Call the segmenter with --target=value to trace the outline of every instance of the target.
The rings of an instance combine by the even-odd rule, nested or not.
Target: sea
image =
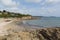
[[[40,27],[60,27],[60,17],[41,17],[41,18],[33,20],[24,20],[23,23],[24,24],[32,25]]]

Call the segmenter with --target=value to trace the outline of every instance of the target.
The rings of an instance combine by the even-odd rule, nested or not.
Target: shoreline
[[[30,24],[25,21],[27,20],[24,20],[20,21],[22,20],[18,21],[17,22],[18,25],[27,26],[31,26],[29,27],[33,26],[31,27],[43,28],[60,28],[60,26],[42,26]]]
[[[18,22],[22,22],[22,20],[18,20],[14,19],[15,20],[11,19],[5,19],[7,20],[11,20],[13,22],[7,21],[9,23],[6,24],[7,23],[3,23],[5,24],[7,25],[3,27],[5,28],[0,30],[1,31],[2,30],[4,32],[1,33],[0,31],[0,40],[59,40],[60,38],[60,28],[59,27],[49,28],[42,28],[38,27],[40,28],[35,28],[35,25],[34,27],[32,26],[27,25],[29,26],[25,25],[27,26],[24,25],[19,25],[21,24],[17,25]],[[4,22],[6,22],[5,20]]]
[[[25,20],[24,20],[13,18],[9,18],[7,19],[1,18],[1,21],[0,26],[6,25],[13,22],[14,25],[23,26],[30,26],[28,27],[32,26],[31,27],[43,28],[60,28],[58,26],[54,27],[45,27],[36,25],[32,25],[28,23],[27,24]]]

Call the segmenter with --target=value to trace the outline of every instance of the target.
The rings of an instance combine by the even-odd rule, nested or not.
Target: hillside
[[[27,14],[23,14],[19,13],[9,12],[5,10],[1,11],[0,12],[0,17],[8,18],[11,17],[15,17],[20,18],[30,16],[32,15]]]

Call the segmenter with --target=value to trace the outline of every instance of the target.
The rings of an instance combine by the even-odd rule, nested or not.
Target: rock
[[[60,40],[60,28],[45,28],[33,29],[34,30],[30,29],[28,31],[26,27],[25,29],[23,28],[22,27],[23,31],[22,29],[21,31],[21,27],[17,27],[13,26],[15,27],[11,27],[7,26],[9,27],[6,31],[8,35],[4,34],[6,35],[0,36],[0,40]]]

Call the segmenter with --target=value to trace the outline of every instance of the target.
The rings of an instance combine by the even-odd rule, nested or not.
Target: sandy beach
[[[27,26],[23,25],[17,25],[18,22],[22,20],[17,20],[17,22],[15,18],[14,20],[12,19],[1,19],[0,22],[1,20],[0,25],[0,40],[60,40],[60,28],[40,28],[34,27],[30,26],[32,27],[25,25]]]
[[[2,35],[7,34],[5,27],[7,25],[12,22],[14,21],[10,20],[9,22],[6,21],[10,19],[1,19],[0,22],[0,36],[4,36]]]

